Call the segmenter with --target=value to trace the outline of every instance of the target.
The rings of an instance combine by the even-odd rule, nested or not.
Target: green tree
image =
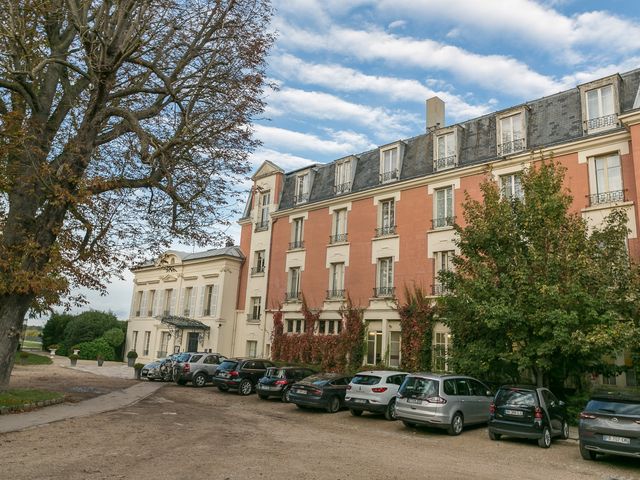
[[[66,326],[74,317],[73,315],[65,314],[53,313],[46,323],[42,331],[43,348],[45,349],[52,344],[62,345],[65,339],[64,334]]]
[[[239,204],[234,199],[249,167],[247,155],[256,145],[250,122],[264,110],[265,59],[275,37],[268,27],[273,12],[269,0],[0,0],[0,391],[7,387],[24,318],[29,310],[42,311],[65,300],[75,286],[105,291],[107,280],[153,252],[157,254],[175,240],[202,245],[221,243],[226,239],[223,228]]]
[[[103,334],[102,338],[104,338],[112,347],[116,348],[122,345],[125,337],[124,333],[120,327],[116,327],[108,330]]]
[[[85,342],[89,342],[100,338],[108,331],[112,329],[116,329],[120,330],[119,323],[115,315],[110,312],[88,311],[77,315],[68,323],[65,329],[63,345],[68,349],[73,346]],[[108,344],[109,342],[105,339]]]
[[[440,299],[441,315],[452,332],[453,344],[450,362],[456,370],[482,376],[517,379],[525,372],[532,372],[538,385],[560,384],[571,376],[579,381],[585,373],[606,368],[604,357],[631,343],[634,332],[631,309],[627,304],[633,293],[629,288],[632,271],[626,251],[627,219],[623,211],[613,211],[599,228],[590,231],[580,214],[571,212],[572,198],[563,186],[565,169],[555,161],[547,160],[524,172],[521,178],[524,200],[503,198],[495,181],[488,179],[481,184],[483,201],[473,200],[467,195],[464,205],[464,227],[456,226],[460,254],[453,259],[454,271],[442,273],[441,280],[451,294]]]

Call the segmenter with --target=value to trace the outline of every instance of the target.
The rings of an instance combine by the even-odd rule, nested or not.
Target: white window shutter
[[[190,309],[189,313],[189,317],[193,318],[194,317],[195,317],[194,311],[195,313],[196,290],[196,287],[193,287],[191,290]]]
[[[207,287],[201,286],[200,288],[199,301],[198,305],[197,314],[198,317],[202,317],[204,312],[203,313],[204,308],[205,288]]]
[[[171,315],[175,315],[176,313],[176,306],[177,298],[178,294],[177,289],[172,289],[171,292],[171,297],[169,310],[169,314]]]
[[[143,291],[142,296],[140,308],[140,316],[145,317],[146,317],[146,307],[148,296],[148,291]]]
[[[160,317],[164,316],[164,310],[163,312],[164,305],[163,300],[164,302],[165,290],[158,290],[157,293],[157,299],[156,303],[157,307],[157,313]]]
[[[186,288],[183,289],[178,291],[179,293],[179,298],[177,302],[178,308],[176,315],[180,316],[184,316],[184,311],[186,295]]]
[[[217,316],[218,291],[219,289],[218,285],[215,285],[211,288],[213,288],[212,295],[211,316],[213,317]]]

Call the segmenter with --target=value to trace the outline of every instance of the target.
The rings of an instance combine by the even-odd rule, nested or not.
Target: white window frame
[[[300,293],[301,275],[301,267],[292,267],[289,269],[288,282],[288,288],[287,293],[292,297],[298,297]]]
[[[257,358],[257,343],[259,343],[255,340],[247,340],[246,343],[246,354],[248,358]]]
[[[455,210],[454,185],[449,185],[443,187],[434,189],[433,198],[433,220],[434,218],[433,227],[434,229],[448,227],[452,226],[455,218]],[[439,200],[441,196],[443,199],[443,212],[440,211],[440,204]]]
[[[216,284],[210,284],[205,286],[204,293],[203,316],[211,317],[215,317],[217,313],[217,308],[219,292],[219,286]]]
[[[391,235],[396,233],[395,213],[395,199],[393,198],[383,200],[379,201],[379,217],[378,226],[379,224],[378,236]]]
[[[154,308],[156,300],[157,291],[155,289],[151,289],[148,294],[147,309],[147,315],[148,317],[152,317],[154,313]]]
[[[256,250],[254,256],[254,272],[252,273],[257,274],[264,273],[265,269],[265,263],[266,251],[264,250]]]
[[[258,223],[261,229],[268,229],[269,219],[270,195],[270,191],[265,191],[260,194],[259,201],[259,210]]]
[[[518,111],[514,111],[501,115],[497,119],[497,152],[498,156],[505,156],[518,153],[524,151],[527,145],[526,130],[527,128],[525,110],[523,109]],[[520,122],[520,130],[518,133],[514,128],[514,121],[517,117]]]
[[[251,306],[250,304],[251,311],[250,315],[251,317],[250,319],[254,321],[259,320],[260,320],[261,316],[261,303],[262,297],[258,296],[259,297],[251,297]]]
[[[307,202],[309,200],[310,182],[310,173],[308,172],[303,174],[296,176],[296,180],[294,201],[295,205]]]
[[[390,367],[394,367],[399,368],[402,360],[401,349],[402,341],[402,337],[401,332],[397,331],[389,331],[389,343],[388,348],[389,354],[388,356],[389,360],[388,362]],[[398,358],[393,360],[392,356],[393,348],[391,346],[397,343],[397,348]],[[394,340],[394,335],[397,339],[397,341]]]
[[[291,236],[292,248],[302,248],[303,244],[304,236],[304,217],[299,217],[292,220],[291,226]]]
[[[500,188],[500,194],[503,199],[512,200],[516,199],[520,200],[524,200],[524,192],[521,183],[521,175],[520,171],[515,173],[510,173],[499,176]]]
[[[623,175],[621,157],[618,151],[591,157],[589,162],[590,172],[590,180],[591,194],[589,198],[591,205],[621,202],[625,200],[624,180]],[[610,174],[617,169],[618,171],[617,180]],[[610,165],[614,159],[617,166]],[[601,170],[602,175],[598,174]]]
[[[348,193],[351,191],[352,175],[351,169],[352,167],[352,163],[350,159],[348,160],[340,161],[335,164],[334,190],[336,194]]]
[[[443,286],[439,281],[438,276],[441,271],[449,271],[453,270],[452,258],[455,253],[455,250],[445,250],[441,251],[434,251],[434,274],[433,295],[442,295],[446,292]]]
[[[144,335],[143,346],[143,356],[147,357],[149,355],[150,341],[151,331],[145,331]]]
[[[433,367],[434,371],[441,371],[445,372],[448,371],[448,362],[449,342],[450,338],[448,332],[436,331],[433,336]],[[443,368],[439,368],[440,364]]]
[[[332,228],[332,234],[330,243],[339,243],[347,241],[347,228],[348,208],[341,208],[333,211]]]
[[[394,257],[384,257],[377,260],[376,285],[378,296],[386,297],[387,296],[393,296],[394,286]]]
[[[386,183],[391,181],[395,181],[399,179],[400,165],[400,149],[398,145],[390,148],[382,149],[380,153],[380,183]]]
[[[367,354],[365,359],[367,365],[375,365],[382,362],[384,357],[384,346],[382,341],[383,333],[381,330],[369,330],[367,333]],[[370,357],[372,360],[371,362]]]
[[[446,169],[455,167],[457,164],[457,136],[455,130],[445,133],[437,134],[435,140],[434,171],[440,171]]]
[[[330,296],[338,296],[336,291],[344,291],[345,262],[336,262],[330,264],[329,286],[329,290],[332,292]]]
[[[588,131],[595,131],[608,128],[610,124],[611,117],[615,117],[616,112],[615,105],[615,93],[613,84],[609,84],[587,90],[585,93],[586,117]],[[605,90],[610,92],[610,97],[611,105],[604,105],[604,96],[603,94]],[[596,109],[592,110],[590,99],[595,95]]]

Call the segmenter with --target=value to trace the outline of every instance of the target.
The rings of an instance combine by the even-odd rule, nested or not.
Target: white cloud
[[[388,25],[388,29],[404,28],[407,24],[407,22],[403,20],[397,20],[392,22]]]
[[[270,161],[286,171],[295,170],[314,163],[314,161],[307,158],[294,155],[267,148],[260,148],[251,154],[250,161],[253,166],[254,171],[265,161]]]

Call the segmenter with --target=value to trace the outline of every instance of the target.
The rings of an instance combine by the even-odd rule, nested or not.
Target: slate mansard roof
[[[202,252],[197,252],[191,253],[174,250],[168,250],[164,255],[174,255],[180,258],[182,263],[187,262],[191,260],[195,260],[207,258],[224,257],[229,257],[236,258],[241,261],[246,258],[238,246],[230,246],[221,248],[207,250]],[[134,271],[141,268],[158,266],[155,260],[149,260],[130,269]]]
[[[525,152],[570,142],[592,135],[584,132],[580,90],[578,86],[569,90],[531,101],[473,119],[446,127],[458,127],[458,163],[456,168],[493,161],[502,158],[497,152],[497,133],[496,122],[500,115],[521,108],[526,108],[526,147]],[[286,173],[278,211],[311,204],[334,197],[335,165],[340,159],[327,164],[317,164]],[[429,132],[402,141],[404,148],[399,181],[433,174],[433,143],[435,134]],[[356,160],[356,167],[350,192],[355,193],[380,186],[379,175],[380,147],[373,150],[353,155]],[[620,113],[625,113],[640,107],[640,68],[620,75],[619,90]],[[294,205],[294,195],[296,176],[303,170],[311,170],[311,188],[308,202]]]

